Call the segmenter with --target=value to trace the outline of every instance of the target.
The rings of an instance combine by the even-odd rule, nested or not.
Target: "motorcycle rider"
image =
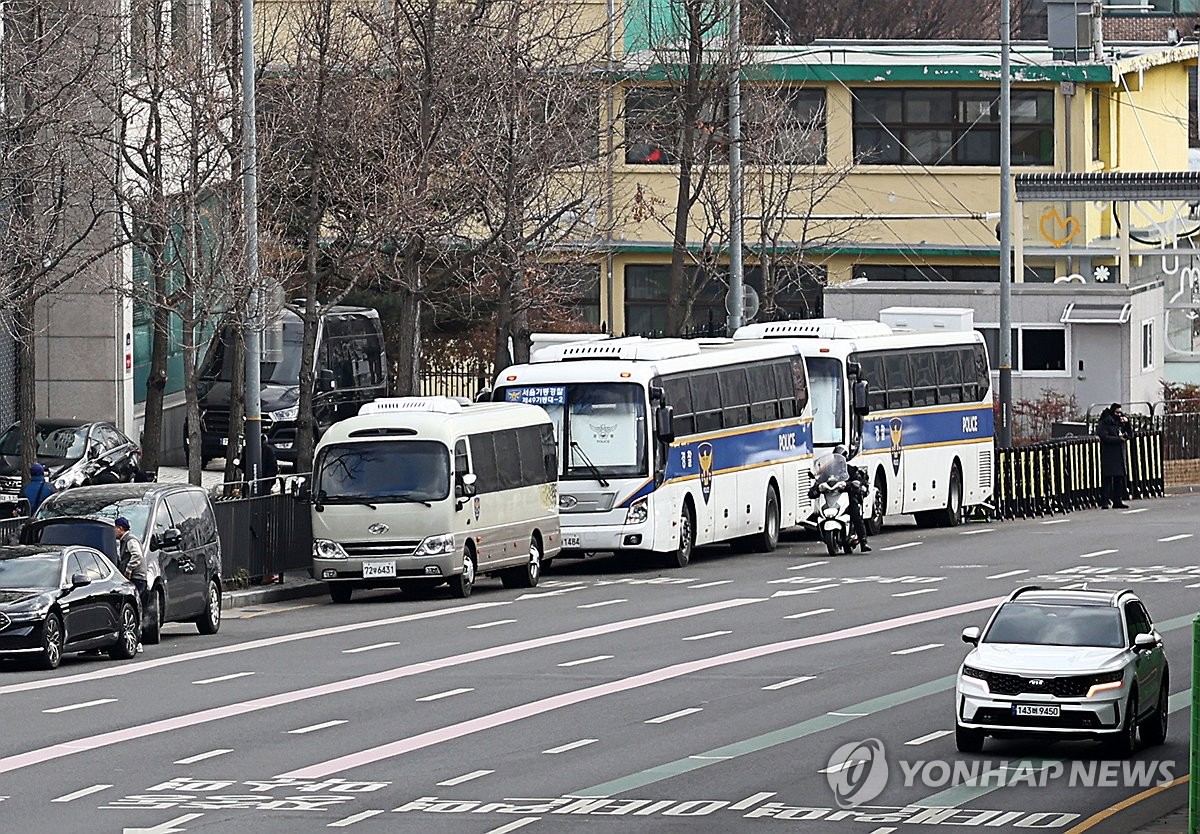
[[[866,553],[871,551],[867,539],[867,532],[863,516],[863,500],[868,492],[868,479],[866,470],[849,464],[846,446],[839,444],[832,449],[832,454],[847,460],[848,479],[846,483],[846,493],[848,497],[848,510],[851,520],[860,548],[860,552]],[[809,493],[809,498],[815,498],[819,491],[819,484],[814,484]]]

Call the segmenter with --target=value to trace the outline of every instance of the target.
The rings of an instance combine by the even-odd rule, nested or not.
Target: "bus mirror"
[[[457,491],[461,497],[468,498],[474,496],[477,491],[476,485],[477,481],[477,476],[473,473],[464,473],[459,476],[459,483]]]
[[[854,361],[847,361],[847,375],[856,379],[861,378],[862,372],[861,363]]]
[[[655,433],[658,440],[664,443],[670,443],[674,441],[675,437],[675,432],[673,422],[673,408],[670,406],[660,406],[655,413]]]
[[[853,406],[854,412],[857,416],[864,417],[870,414],[869,393],[869,383],[863,379],[853,384]]]
[[[665,390],[660,386],[649,386],[649,398],[652,403],[663,403],[665,399]]]

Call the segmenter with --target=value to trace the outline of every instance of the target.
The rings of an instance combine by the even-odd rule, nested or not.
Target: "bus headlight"
[[[335,541],[322,539],[315,539],[313,545],[313,557],[324,559],[347,559],[348,555],[339,543]]]
[[[443,534],[426,537],[418,546],[413,553],[414,556],[426,556],[441,555],[454,552],[455,547],[453,534]]]
[[[628,509],[625,524],[640,524],[645,522],[648,517],[648,500],[646,496],[633,502]]]

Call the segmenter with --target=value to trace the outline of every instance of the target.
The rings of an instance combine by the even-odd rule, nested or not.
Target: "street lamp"
[[[999,276],[999,377],[1000,423],[997,432],[998,445],[1003,448],[1012,445],[1012,356],[1011,333],[1011,284],[1012,280],[1011,247],[1012,216],[1011,195],[1011,76],[1010,68],[1011,24],[1010,3],[1006,0],[1000,0],[1001,75],[1000,96],[1000,215],[999,240],[1000,253]]]
[[[243,459],[245,480],[249,482],[253,492],[261,473],[261,399],[260,356],[261,342],[258,241],[257,228],[257,149],[255,115],[255,64],[253,36],[253,0],[242,0],[241,56],[242,60],[242,107],[243,197],[246,232],[245,251],[245,273],[250,293],[243,323],[243,337],[245,345],[245,410],[243,436],[244,440]]]

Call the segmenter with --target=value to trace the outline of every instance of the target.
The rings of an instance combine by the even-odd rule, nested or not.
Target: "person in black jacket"
[[[866,470],[849,464],[848,469],[850,479],[848,483],[849,511],[860,547],[860,552],[871,552],[867,539],[867,532],[863,515],[863,504],[868,492],[868,474]]]
[[[1100,466],[1103,490],[1101,508],[1126,508],[1124,501],[1126,494],[1126,444],[1132,436],[1131,427],[1119,403],[1113,403],[1102,412],[1094,432],[1101,442],[1100,457]]]

